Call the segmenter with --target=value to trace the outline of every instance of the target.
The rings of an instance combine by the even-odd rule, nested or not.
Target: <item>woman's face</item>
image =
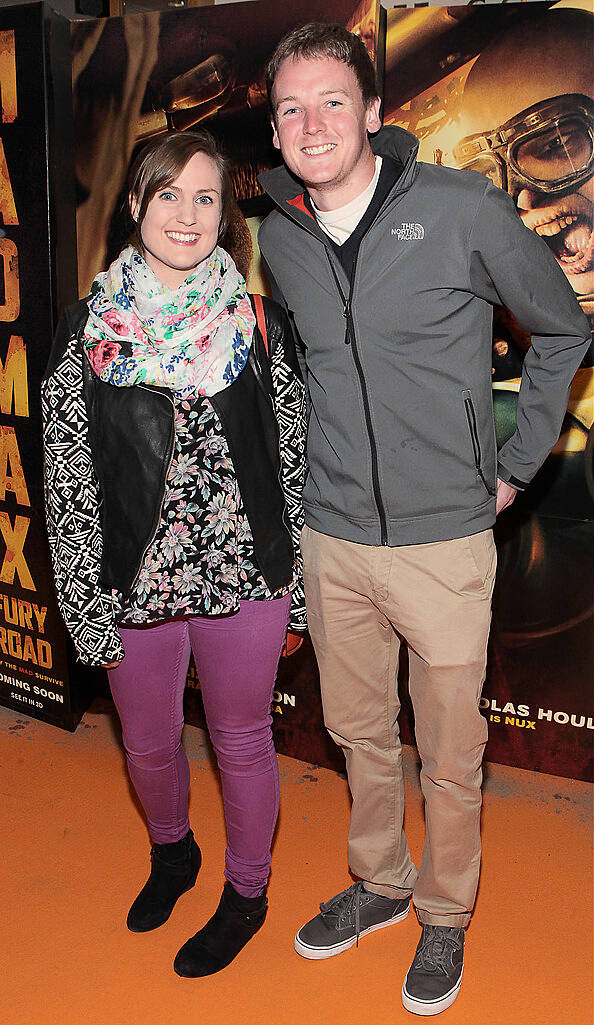
[[[156,193],[148,204],[140,231],[144,249],[144,258],[153,271],[164,284],[173,289],[178,288],[195,267],[208,257],[216,246],[221,215],[221,178],[216,163],[204,153],[198,152],[191,157],[176,180]],[[138,202],[132,201],[132,215],[137,216]]]

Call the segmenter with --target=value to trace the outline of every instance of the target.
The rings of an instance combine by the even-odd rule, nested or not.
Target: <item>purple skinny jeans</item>
[[[225,875],[239,893],[249,898],[258,895],[267,884],[270,868],[272,839],[279,808],[278,764],[272,738],[270,709],[279,658],[285,639],[291,596],[264,601],[241,601],[239,613],[226,617],[196,617],[168,621],[145,627],[120,629],[126,657],[108,674],[111,691],[120,717],[129,773],[148,820],[151,839],[155,844],[179,841],[189,830],[188,806],[190,769],[181,741],[183,724],[183,698],[191,648],[201,686],[207,724],[220,772],[227,833]]]

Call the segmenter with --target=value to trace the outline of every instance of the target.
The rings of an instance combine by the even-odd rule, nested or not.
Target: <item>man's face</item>
[[[380,129],[378,98],[365,107],[356,74],[347,64],[330,57],[314,58],[287,58],[281,65],[276,77],[273,98],[275,113],[273,125],[273,143],[282,153],[283,159],[291,171],[302,180],[320,209],[335,209],[351,201],[365,189],[373,176],[374,159],[366,132]]]
[[[525,225],[540,235],[549,246],[577,295],[588,295],[594,291],[594,243],[593,224],[594,202],[594,177],[586,181],[576,191],[558,198],[528,189],[522,189],[516,199],[519,212]]]

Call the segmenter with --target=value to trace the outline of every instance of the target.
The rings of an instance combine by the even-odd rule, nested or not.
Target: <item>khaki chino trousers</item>
[[[348,843],[349,868],[372,891],[395,898],[411,895],[421,923],[455,926],[468,924],[476,895],[480,864],[481,763],[488,730],[478,705],[485,674],[496,552],[491,529],[455,540],[389,548],[362,545],[323,535],[306,526],[301,534],[309,628],[319,666],[325,726],[345,753],[352,804]],[[407,642],[409,654],[409,688],[414,710],[416,739],[421,762],[421,786],[425,801],[426,834],[419,873],[412,862],[403,828],[404,791],[398,721],[397,671],[401,639]]]

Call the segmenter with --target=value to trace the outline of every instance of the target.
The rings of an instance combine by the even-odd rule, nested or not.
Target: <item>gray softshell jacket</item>
[[[361,243],[351,282],[347,277],[329,241],[303,203],[303,185],[282,166],[261,175],[260,182],[278,207],[263,222],[258,236],[261,252],[303,344],[309,394],[308,471],[304,495],[306,523],[320,532],[358,543],[395,546],[456,538],[481,531],[495,522],[496,477],[525,488],[558,438],[573,376],[589,344],[589,327],[569,283],[543,241],[524,226],[510,197],[480,174],[417,162],[417,138],[402,129],[388,126],[371,141],[374,152],[395,158],[404,168]],[[497,456],[491,390],[492,344],[492,304],[505,304],[533,339],[525,359],[517,412],[517,430]]]

